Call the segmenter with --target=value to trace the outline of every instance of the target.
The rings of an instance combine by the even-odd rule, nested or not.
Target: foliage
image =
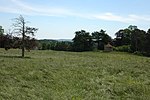
[[[131,33],[132,31],[128,29],[122,29],[115,33],[116,36],[115,41],[116,39],[115,43],[115,46],[130,45],[131,43]]]
[[[104,45],[107,44],[107,43],[112,41],[110,36],[105,33],[107,32],[101,29],[100,32],[96,32],[98,31],[92,33],[92,35],[88,32],[87,32],[84,30],[79,31],[75,32],[75,37],[73,39],[73,51],[90,51],[95,49],[96,48],[102,50],[104,50]]]
[[[42,43],[42,50],[47,50],[47,48],[46,43]]]
[[[100,32],[93,32],[91,35],[90,33],[85,31],[86,30],[76,31],[75,33],[75,37],[73,38],[73,42],[63,42],[53,41],[45,43],[42,43],[42,49],[45,50],[51,50],[68,51],[90,51],[99,49],[102,50],[104,49],[104,45],[108,43],[109,43],[112,45],[117,46],[113,49],[117,51],[128,52],[138,52],[144,55],[149,56],[150,56],[150,35],[150,31],[146,32],[142,30],[135,28],[135,25],[133,29],[131,26],[131,29],[122,29],[118,31],[115,35],[116,35],[116,38],[112,41],[111,37],[107,34],[105,33],[107,32],[101,29]]]
[[[18,56],[19,49],[14,50],[12,49],[7,52],[0,48],[0,99],[3,100],[40,100],[38,99],[45,100],[71,100],[75,99],[84,100],[113,100],[111,99],[118,100],[149,100],[150,98],[149,93],[150,95],[150,75],[149,77],[150,69],[150,58],[128,54],[129,53],[112,52],[108,53],[98,52],[77,52],[49,51],[51,50],[45,51],[40,51],[36,50],[29,52],[31,53],[26,52],[26,57],[23,59]]]
[[[97,48],[100,49],[104,50],[102,49],[104,49],[104,44],[111,43],[112,40],[110,36],[106,34],[106,32],[102,30],[99,31],[101,32],[93,32],[92,35],[88,32],[84,31],[86,30],[80,30],[82,31],[77,31],[75,32],[75,36],[72,40],[72,42],[68,41],[64,41],[50,40],[39,40],[39,41],[41,45],[41,50],[50,50],[65,51],[75,51],[79,52],[86,51],[91,51]],[[98,46],[96,45],[98,42]]]
[[[25,40],[25,48],[29,51],[33,49],[38,49],[38,45],[39,45],[38,41],[34,38],[26,37]]]
[[[144,36],[146,36],[146,32],[142,30],[137,29],[132,31],[131,40],[131,49],[133,52],[137,51],[142,52],[144,49],[144,45],[145,43],[144,42],[146,37]]]
[[[125,51],[132,52],[135,54],[141,55],[142,54],[146,56],[150,56],[150,34],[149,36],[150,32],[150,28],[146,33],[144,30],[142,30],[135,28],[136,29],[128,30],[130,29],[119,30],[116,34],[116,39],[115,37],[114,45],[116,46],[115,50],[121,51]],[[127,47],[123,45],[130,45],[130,49]],[[117,46],[121,46],[122,47],[117,47]]]
[[[0,48],[4,48],[4,45],[5,39],[4,35],[0,35]]]
[[[142,53],[145,55],[150,56],[150,30],[149,28],[146,34],[146,39],[143,41],[145,41],[144,50],[146,53]]]
[[[12,42],[12,37],[11,36],[7,34],[7,35],[2,34],[1,36],[0,34],[0,48],[5,48],[5,50],[7,50],[11,48],[12,44],[13,40]]]
[[[82,30],[80,31],[76,31],[75,33],[75,37],[73,39],[73,51],[89,51],[93,49],[93,43],[92,38],[89,32],[84,31],[86,30]]]
[[[131,52],[130,45],[124,45],[122,46],[114,47],[115,52],[116,51],[125,52]]]
[[[65,41],[67,42],[63,41],[61,42],[56,42],[54,49],[54,50],[61,51],[72,51],[72,44],[73,43],[69,42]]]
[[[4,28],[3,30],[1,25],[0,27],[0,48],[4,47],[5,38],[4,35]]]
[[[72,42],[66,41],[58,41],[54,40],[44,41],[39,40],[41,41],[39,41],[42,46],[42,48],[40,49],[45,50],[50,50],[63,51],[72,51]]]
[[[13,37],[8,34],[6,35],[1,35],[0,38],[0,48],[5,48],[5,50],[7,50],[11,48],[16,48],[14,49],[19,48],[20,50],[21,46],[21,40],[22,42],[21,38],[17,37],[14,37],[13,35]],[[36,49],[34,48],[38,47],[38,41],[36,39],[28,37],[26,37],[25,40],[25,47],[27,50]]]
[[[92,34],[92,38],[96,41],[94,42],[98,43],[98,45],[97,49],[102,50],[104,50],[104,45],[108,43],[111,43],[112,41],[111,37],[106,33],[107,32],[101,29],[100,32],[93,32]]]

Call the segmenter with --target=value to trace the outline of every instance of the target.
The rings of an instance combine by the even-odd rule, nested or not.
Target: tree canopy
[[[92,38],[89,32],[84,31],[86,30],[82,30],[80,31],[76,31],[75,33],[75,37],[73,39],[73,47],[74,51],[90,51],[92,48]]]
[[[97,41],[98,47],[97,45],[97,49],[103,50],[104,49],[104,45],[112,41],[111,37],[106,33],[107,32],[101,29],[98,33],[97,31],[92,33],[92,38],[93,38],[96,43]]]

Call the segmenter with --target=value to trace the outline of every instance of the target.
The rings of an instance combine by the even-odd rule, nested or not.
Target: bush
[[[149,57],[150,57],[150,52],[142,52],[142,55]]]
[[[114,47],[115,52],[116,51],[125,52],[131,52],[130,45],[124,45],[122,46]]]

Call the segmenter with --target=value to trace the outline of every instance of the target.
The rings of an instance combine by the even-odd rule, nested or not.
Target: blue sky
[[[39,31],[35,34],[37,39],[72,39],[74,36],[75,31],[78,31],[82,29],[87,31],[90,32],[99,31],[100,29],[104,29],[110,36],[114,37],[115,31],[116,33],[119,29],[126,28],[130,25],[136,25],[141,29],[145,30],[146,31],[149,27],[150,29],[150,8],[149,3],[150,5],[150,0],[0,0],[0,25],[2,25],[6,32],[9,28],[11,28],[12,21],[11,19],[18,17],[20,14],[24,16],[27,21],[30,21],[29,26],[33,26],[39,28]]]

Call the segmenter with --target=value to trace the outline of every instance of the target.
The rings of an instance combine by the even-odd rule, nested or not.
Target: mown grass
[[[36,51],[26,52],[26,58],[20,58],[20,50],[13,50],[5,51],[2,49],[0,49],[0,100],[60,100],[114,100],[150,100],[150,58],[139,56],[133,55],[126,53],[113,52],[109,53],[99,52],[83,52],[79,53],[75,52],[49,51]]]

